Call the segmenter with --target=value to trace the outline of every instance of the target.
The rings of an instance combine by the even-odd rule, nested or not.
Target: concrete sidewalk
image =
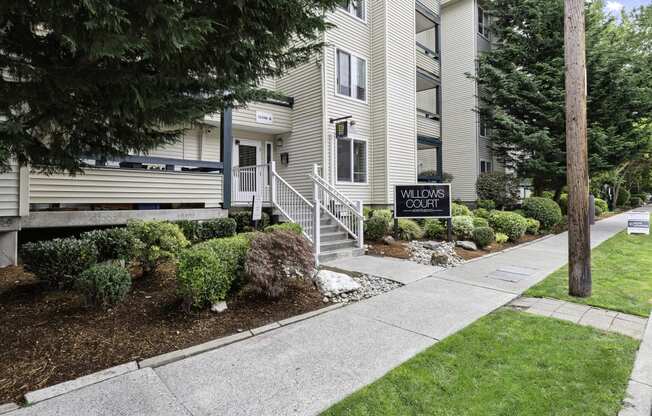
[[[479,259],[445,271],[433,268],[432,274],[425,273],[423,267],[413,268],[412,263],[364,258],[362,262],[365,272],[373,272],[373,264],[378,265],[378,275],[396,274],[395,279],[408,282],[406,286],[380,296],[355,304],[212,351],[154,369],[143,369],[10,413],[10,416],[47,415],[313,415],[380,377],[414,355],[514,299],[527,289],[567,262],[566,233],[499,254]],[[597,245],[626,227],[626,215],[619,215],[599,222],[593,228],[593,244]],[[328,266],[352,269],[355,265],[335,261]]]

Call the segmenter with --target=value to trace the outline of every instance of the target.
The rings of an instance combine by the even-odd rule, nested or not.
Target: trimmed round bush
[[[131,288],[132,282],[130,274],[125,268],[116,265],[108,264],[99,264],[93,266],[80,274],[74,283],[74,287],[83,295],[87,305],[98,307],[107,307],[120,303],[125,299]]]
[[[130,221],[127,227],[130,232],[144,244],[137,257],[146,271],[150,271],[163,261],[176,259],[182,250],[190,245],[189,241],[186,238],[178,225],[169,222],[161,221]]]
[[[231,290],[238,290],[246,284],[245,267],[245,260],[252,240],[262,233],[251,233],[239,234],[233,237],[214,239],[198,244],[196,247],[201,248],[207,248],[213,251],[214,255],[222,264],[225,276],[230,277],[232,281]]]
[[[424,235],[424,232],[420,226],[415,221],[407,219],[399,219],[398,224],[397,236],[399,240],[409,241],[421,239]]]
[[[180,220],[174,222],[181,230],[187,240],[193,244],[203,241],[202,239],[201,230],[202,226],[199,221],[187,220]]]
[[[595,198],[595,204],[596,208],[600,208],[602,213],[605,213],[609,211],[609,207],[607,202],[604,200],[599,198]],[[597,213],[596,216],[598,215]]]
[[[476,204],[478,209],[484,209],[488,211],[491,211],[496,209],[496,204],[493,200],[479,199]]]
[[[474,210],[474,216],[478,218],[483,218],[488,219],[490,215],[491,211],[488,210],[484,208],[476,208],[478,209]]]
[[[235,277],[232,273],[232,263],[224,260],[212,249],[205,245],[198,245],[184,251],[180,254],[177,275],[179,291],[186,305],[191,305],[196,308],[201,308],[225,300],[230,290]]]
[[[500,233],[496,233],[495,238],[496,242],[499,244],[503,244],[509,241],[509,236],[506,234],[502,233],[498,232]]]
[[[454,216],[452,219],[453,234],[459,238],[471,238],[474,229],[473,217],[469,216]]]
[[[535,219],[539,221],[542,229],[549,230],[562,221],[563,215],[560,206],[554,201],[550,199],[541,197],[531,197],[524,200],[522,208],[526,217]]]
[[[380,240],[384,237],[389,233],[390,227],[389,223],[384,217],[380,216],[372,216],[370,219],[364,222],[364,230],[365,240],[372,241],[376,241]]]
[[[622,207],[626,206],[630,202],[631,194],[628,190],[624,189],[621,188],[618,193],[616,204],[618,207]]]
[[[429,239],[434,239],[443,238],[447,231],[446,225],[442,221],[435,219],[427,219],[424,224],[424,236]]]
[[[568,194],[565,194],[565,193],[561,195],[559,201],[559,205],[563,215],[565,215],[567,214],[568,206]]]
[[[503,233],[507,235],[511,241],[516,242],[522,238],[527,229],[527,222],[525,218],[518,214],[507,211],[495,211],[490,215],[489,222],[491,227],[498,233]]]
[[[526,218],[527,224],[527,226],[526,233],[532,235],[538,235],[540,228],[540,222],[537,220],[533,218]]]
[[[75,279],[85,270],[97,263],[98,251],[92,240],[71,238],[65,238],[24,244],[21,248],[21,256],[25,270],[34,274],[37,279],[47,282],[50,286],[60,288],[68,288],[72,287]]]
[[[492,228],[488,227],[478,227],[473,230],[473,239],[479,248],[484,248],[488,246],[495,241],[495,234]]]
[[[474,219],[473,217],[473,222],[474,228],[485,227],[489,227],[489,223],[487,219],[485,218],[479,217],[475,217]]]
[[[594,210],[594,214],[596,218],[597,218],[603,215],[604,213],[604,212],[600,206],[596,205],[595,204]]]
[[[452,203],[451,215],[454,217],[457,216],[473,216],[473,215],[470,209],[465,205],[457,203]]]
[[[81,239],[89,241],[97,247],[98,257],[98,262],[103,262],[111,260],[120,260],[129,261],[133,259],[139,251],[143,249],[143,243],[135,237],[135,235],[127,228],[121,227],[102,230],[95,230],[84,233],[80,236]]]
[[[365,219],[366,219],[370,218],[373,212],[373,209],[369,207],[363,207],[363,215]]]
[[[236,229],[237,233],[248,232],[253,230],[252,215],[252,210],[238,210],[230,213],[230,217],[236,221]],[[270,218],[268,214],[263,211],[259,223],[259,227],[263,229],[270,225]]]
[[[392,211],[388,209],[381,209],[379,210],[374,210],[371,215],[372,218],[379,217],[385,219],[389,225],[393,220],[394,219]]]
[[[269,226],[264,229],[264,232],[268,233],[276,231],[290,231],[302,236],[303,232],[302,226],[296,223],[287,222],[283,223]]]

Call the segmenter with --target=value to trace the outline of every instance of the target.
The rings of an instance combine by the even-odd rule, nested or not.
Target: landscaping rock
[[[445,267],[447,266],[449,262],[449,258],[447,255],[434,252],[431,256],[431,264],[434,266],[438,266]]]
[[[470,241],[457,241],[455,245],[469,251],[477,251],[477,246],[474,242]]]
[[[218,302],[220,303],[213,304],[211,307],[211,311],[215,313],[221,313],[227,310],[228,308],[227,303],[225,302]]]
[[[427,265],[432,265],[446,268],[453,267],[463,262],[463,259],[456,254],[455,249],[455,244],[450,242],[424,241],[412,241],[408,243],[408,248],[411,254],[410,260],[417,263]]]
[[[327,270],[322,270],[315,276],[316,283],[322,294],[327,296],[336,295],[357,290],[361,287],[352,277],[348,275]]]
[[[396,243],[395,239],[391,236],[385,236],[382,241],[383,241],[384,244],[388,245],[392,245],[396,244]]]
[[[337,295],[332,295],[329,297],[329,301],[335,304],[340,303],[350,303],[373,297],[400,287],[403,284],[380,277],[369,275],[357,275],[351,278],[360,285],[359,289],[354,291]]]

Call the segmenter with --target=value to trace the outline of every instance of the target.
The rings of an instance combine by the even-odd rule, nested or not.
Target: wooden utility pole
[[[588,147],[587,142],[587,82],[585,48],[585,0],[565,0],[565,75],[566,97],[566,126],[567,170],[569,194],[568,200],[569,254],[569,295],[583,297],[590,296],[592,290],[589,209]]]

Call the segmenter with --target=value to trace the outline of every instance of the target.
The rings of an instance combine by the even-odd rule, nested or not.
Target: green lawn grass
[[[362,389],[326,411],[324,415],[448,415],[452,416],[531,415],[592,415],[616,415],[621,407],[638,343],[631,338],[608,333],[550,318],[544,318],[510,310],[501,310],[482,319],[460,332],[435,345],[389,373],[376,382]]]
[[[647,317],[652,307],[652,236],[632,235],[622,232],[603,243],[592,252],[592,264],[593,294],[588,298],[576,298],[568,295],[568,270],[567,265],[551,275],[525,293],[526,296],[547,297],[570,301]]]

